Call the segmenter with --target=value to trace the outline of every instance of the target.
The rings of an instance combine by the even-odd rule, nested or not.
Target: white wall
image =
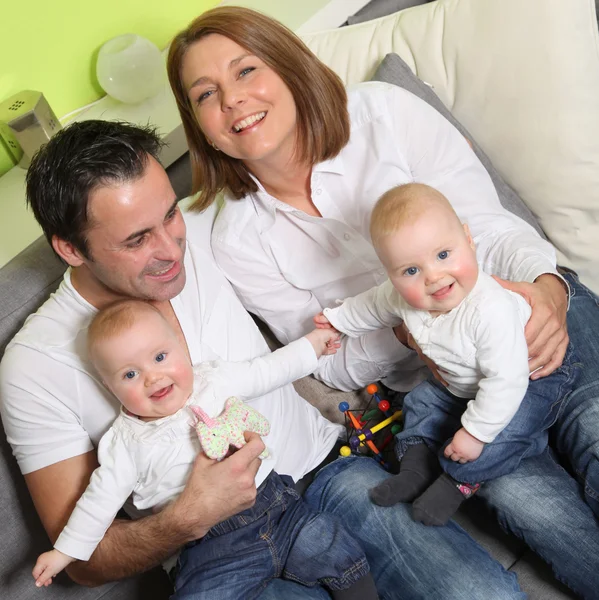
[[[287,26],[300,34],[337,27],[366,4],[370,0],[223,0],[222,5],[238,5],[248,7],[265,13],[281,21]]]

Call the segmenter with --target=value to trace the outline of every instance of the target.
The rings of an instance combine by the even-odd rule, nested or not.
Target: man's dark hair
[[[157,160],[162,143],[154,128],[112,121],[90,120],[71,124],[56,134],[34,155],[26,177],[26,199],[50,244],[54,235],[69,242],[87,258],[91,259],[86,237],[89,225],[88,202],[91,193],[99,187],[131,181],[142,176],[150,156]]]

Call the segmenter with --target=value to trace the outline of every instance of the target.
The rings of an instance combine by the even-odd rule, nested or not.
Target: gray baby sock
[[[478,490],[479,484],[468,485],[457,482],[444,472],[414,502],[412,506],[412,516],[414,520],[428,526],[444,526],[458,509],[461,504]]]
[[[370,499],[379,506],[390,506],[400,502],[410,502],[422,494],[437,477],[441,471],[437,457],[429,449],[425,443],[419,443],[409,447],[405,453],[400,463],[400,470],[399,474],[389,478],[369,491]]]

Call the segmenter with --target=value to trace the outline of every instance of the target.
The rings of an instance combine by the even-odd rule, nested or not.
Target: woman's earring
[[[217,147],[213,141],[209,140],[209,143],[217,152],[220,151],[218,147]]]

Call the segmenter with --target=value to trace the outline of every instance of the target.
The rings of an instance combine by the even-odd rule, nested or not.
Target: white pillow
[[[476,139],[505,179],[519,194],[539,220],[547,235],[558,250],[558,262],[579,272],[584,283],[599,294],[599,103],[599,43],[594,0],[438,0],[374,20],[353,26],[302,36],[307,45],[347,83],[370,79],[382,59],[389,52],[398,53],[421,79],[431,84],[443,102]]]

